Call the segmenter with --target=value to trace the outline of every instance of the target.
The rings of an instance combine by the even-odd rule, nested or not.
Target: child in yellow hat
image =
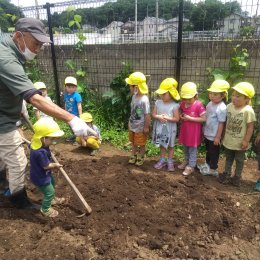
[[[51,98],[48,95],[47,87],[46,86],[44,82],[35,82],[34,84],[35,88],[39,90],[40,91],[41,91],[42,96],[49,101],[52,102]],[[38,120],[43,117],[46,117],[53,118],[48,115],[44,113],[36,108],[34,108],[35,112],[36,112],[36,116],[37,120]]]
[[[93,123],[93,118],[91,114],[87,112],[84,113],[80,115],[80,117],[83,121],[85,121],[87,125],[97,133],[97,136],[89,135],[91,136],[83,137],[76,137],[76,142],[82,146],[85,147],[92,149],[91,155],[95,155],[98,150],[99,150],[102,140],[102,139],[99,128],[94,124]]]
[[[209,89],[208,89],[210,101],[206,107],[206,120],[205,125],[203,130],[204,136],[204,140],[206,148],[206,161],[204,164],[198,165],[200,172],[204,175],[218,176],[218,172],[217,170],[220,151],[220,147],[222,135],[226,119],[227,109],[224,100],[226,100],[230,86],[228,82],[224,80],[215,80],[211,85]]]
[[[183,144],[184,148],[185,158],[182,164],[178,165],[178,168],[184,170],[182,174],[185,176],[187,176],[194,172],[194,169],[197,163],[197,147],[201,144],[202,138],[202,124],[206,119],[206,112],[204,106],[198,99],[197,87],[195,83],[191,82],[188,82],[182,85],[180,94],[182,101],[180,105],[180,114],[181,124],[179,138],[179,143]]]
[[[155,92],[160,95],[160,100],[155,101],[155,106],[152,113],[152,117],[154,118],[153,131],[152,142],[160,147],[160,159],[154,166],[155,169],[161,169],[166,166],[169,172],[174,171],[174,164],[173,160],[174,148],[175,141],[177,129],[177,123],[180,119],[179,108],[179,104],[175,102],[181,99],[177,90],[178,84],[176,80],[172,78],[167,78],[162,81],[159,87]],[[166,153],[168,150],[168,160],[166,157]]]
[[[249,148],[249,142],[252,136],[254,128],[254,123],[256,120],[255,114],[253,108],[249,105],[251,99],[255,94],[254,88],[251,83],[245,82],[240,82],[233,87],[232,99],[232,103],[227,105],[227,118],[224,138],[223,139],[223,145],[225,149],[226,160],[224,173],[219,176],[219,181],[222,183],[229,183],[235,186],[240,186],[240,182],[241,176],[243,169],[246,150]],[[231,177],[232,167],[234,161],[236,162],[236,166],[234,175],[235,176]]]
[[[149,132],[150,120],[150,105],[148,95],[147,97],[148,91],[148,87],[146,83],[146,78],[144,74],[140,72],[133,72],[129,77],[125,79],[126,83],[130,86],[130,92],[133,94],[131,104],[131,113],[128,124],[129,128],[129,140],[132,145],[132,151],[131,156],[129,160],[129,164],[134,164],[138,166],[143,165],[144,161],[145,147],[147,140]]]
[[[42,118],[34,124],[34,134],[32,138],[30,154],[30,178],[33,184],[37,186],[44,196],[40,210],[43,215],[47,217],[54,217],[58,216],[58,211],[52,208],[52,205],[57,204],[64,202],[64,198],[55,197],[55,182],[54,178],[52,174],[52,169],[58,169],[63,166],[61,164],[52,162],[51,157],[51,152],[49,148],[52,142],[52,138],[60,137],[64,135],[64,132],[60,130],[59,126],[53,119],[49,118]]]

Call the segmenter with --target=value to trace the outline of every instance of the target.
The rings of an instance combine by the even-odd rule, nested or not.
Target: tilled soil
[[[246,163],[241,188],[219,184],[216,178],[203,176],[197,172],[186,178],[182,176],[180,170],[170,173],[165,170],[155,170],[153,166],[155,159],[147,159],[142,167],[128,165],[128,153],[117,149],[107,144],[103,145],[101,151],[94,157],[89,155],[89,151],[73,145],[60,143],[53,148],[54,153],[93,211],[91,215],[79,217],[84,211],[82,206],[72,190],[65,180],[61,173],[55,172],[57,184],[57,195],[65,197],[66,201],[62,206],[56,207],[60,215],[54,219],[44,218],[38,211],[20,210],[14,209],[5,198],[1,197],[0,202],[0,251],[1,259],[101,259],[201,259],[242,259],[255,260],[260,259],[260,194],[253,191],[254,183],[259,175],[255,161],[249,159]],[[41,195],[35,187],[28,182],[28,195],[35,201],[41,202]],[[221,160],[220,171],[223,164]]]

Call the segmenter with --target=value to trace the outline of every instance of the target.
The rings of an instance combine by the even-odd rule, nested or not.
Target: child
[[[155,92],[160,95],[161,100],[157,100],[155,103],[155,106],[152,113],[152,116],[155,120],[153,126],[153,135],[152,139],[153,143],[160,146],[160,160],[153,167],[157,169],[160,169],[167,165],[168,171],[172,172],[174,169],[173,157],[175,140],[177,128],[177,123],[180,119],[179,110],[179,105],[175,101],[179,100],[180,98],[177,88],[178,83],[175,79],[171,78],[165,78],[160,85],[159,89]],[[168,151],[168,159],[167,161],[166,154],[167,149]]]
[[[35,82],[34,84],[35,88],[41,91],[43,97],[47,99],[48,101],[52,102],[51,98],[48,96],[47,91],[46,85],[42,82]],[[53,118],[48,115],[42,112],[36,108],[33,109],[36,111],[36,117],[38,121],[41,118],[46,117]]]
[[[47,118],[42,118],[34,124],[34,134],[32,138],[31,146],[30,161],[31,166],[30,171],[30,177],[33,184],[37,186],[44,195],[41,208],[40,210],[43,215],[49,217],[56,217],[59,212],[52,208],[51,205],[61,203],[64,201],[64,198],[59,198],[55,197],[55,184],[54,179],[52,175],[52,169],[58,169],[63,166],[58,163],[51,162],[51,153],[49,147],[51,145],[53,137],[61,137],[65,132],[61,131],[57,123],[53,119]]]
[[[148,87],[146,83],[146,78],[144,74],[140,72],[133,72],[129,77],[125,79],[126,83],[130,86],[130,90],[133,95],[131,103],[131,114],[129,120],[129,140],[132,145],[132,153],[128,163],[139,166],[143,165],[144,161],[145,147],[147,139],[149,133],[150,119],[150,105],[149,100],[146,94],[148,94]],[[137,147],[140,146],[140,149]]]
[[[82,104],[81,106],[82,99],[80,94],[76,91],[77,89],[77,79],[73,77],[69,76],[70,77],[66,77],[65,82],[65,89],[64,98],[65,106],[65,110],[76,116],[80,116],[82,113]],[[70,142],[75,142],[75,136],[71,136],[71,137],[66,140]]]
[[[83,146],[84,147],[88,147],[92,149],[91,155],[95,155],[98,150],[99,150],[102,139],[99,128],[94,124],[93,123],[93,118],[91,114],[86,112],[86,113],[81,114],[80,118],[84,121],[85,121],[87,125],[97,133],[97,136],[93,136],[93,135],[85,137],[76,137],[76,142]]]
[[[180,114],[181,114],[180,118],[182,122],[180,129],[179,139],[179,143],[184,145],[185,158],[182,164],[178,165],[178,168],[184,170],[182,174],[185,176],[187,176],[194,172],[194,169],[196,165],[197,157],[197,148],[201,143],[202,128],[202,124],[206,119],[206,115],[205,108],[201,102],[198,99],[197,87],[195,83],[191,82],[188,82],[182,85],[180,94],[183,101],[181,102],[180,107]]]
[[[258,164],[258,170],[260,170],[260,132],[258,132],[257,136],[254,143],[255,145],[255,151],[257,156]],[[255,188],[258,191],[260,191],[260,177],[257,181]]]
[[[246,82],[241,82],[234,86],[232,96],[232,102],[227,107],[227,119],[225,133],[223,141],[223,144],[225,148],[226,160],[224,173],[219,176],[219,181],[222,183],[229,183],[235,186],[240,186],[241,173],[243,169],[246,150],[249,148],[249,142],[251,137],[253,133],[254,125],[254,121],[256,121],[254,110],[252,108],[249,104],[251,98],[255,95],[254,87],[250,83]],[[232,166],[235,159],[236,165],[235,174],[233,178],[231,178],[231,174]]]
[[[227,99],[228,91],[230,87],[229,83],[224,80],[215,80],[211,85],[209,89],[208,88],[209,93],[209,97],[210,101],[206,107],[206,121],[204,129],[204,134],[205,140],[204,140],[206,148],[206,161],[203,165],[198,165],[199,170],[203,175],[207,175],[218,176],[218,170],[217,172],[220,150],[220,146],[222,134],[224,126],[226,119],[226,105],[223,100]]]

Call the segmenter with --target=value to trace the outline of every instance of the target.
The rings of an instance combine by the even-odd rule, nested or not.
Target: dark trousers
[[[214,145],[214,141],[209,140],[205,138],[204,143],[205,141],[206,151],[206,162],[210,167],[210,169],[216,170],[218,168],[218,164],[220,151],[220,145]]]
[[[246,150],[232,150],[228,149],[225,147],[226,162],[225,165],[225,172],[229,175],[231,175],[232,167],[232,166],[235,160],[236,163],[235,174],[238,178],[240,178],[243,170],[244,164]]]

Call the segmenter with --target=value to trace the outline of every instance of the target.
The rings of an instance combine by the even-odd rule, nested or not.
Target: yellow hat
[[[191,82],[187,82],[182,85],[180,94],[181,98],[185,99],[189,99],[194,97],[197,93],[197,87],[195,83]]]
[[[227,81],[223,80],[215,80],[211,85],[209,89],[206,89],[210,92],[219,93],[225,92],[226,94],[226,100],[228,100],[228,89],[230,88],[230,84]]]
[[[35,82],[34,84],[35,88],[39,90],[42,89],[47,89],[45,83],[41,82]]]
[[[64,135],[64,133],[62,130],[61,131],[59,126],[53,119],[49,118],[40,118],[33,126],[34,130],[34,134],[32,138],[31,144],[31,148],[34,150],[36,150],[42,147],[41,137],[60,137]]]
[[[77,79],[73,77],[69,76],[70,77],[66,77],[65,81],[65,85],[68,84],[72,84],[76,86],[77,86]]]
[[[177,90],[178,82],[173,78],[165,78],[161,83],[158,90],[154,91],[158,94],[161,95],[167,93],[165,92],[169,92],[172,98],[176,100],[179,100],[180,98],[179,94]]]
[[[137,85],[139,89],[142,94],[147,94],[148,92],[148,87],[146,83],[146,78],[144,74],[140,72],[135,72],[131,74],[130,75],[129,77],[125,79],[126,83],[130,85]]]
[[[206,89],[210,92],[214,92],[219,93],[224,92],[228,93],[227,92],[230,87],[230,85],[227,81],[223,80],[215,80],[211,85],[209,89]]]
[[[80,115],[80,118],[84,121],[88,123],[88,122],[92,122],[93,120],[93,118],[91,114],[87,112],[83,113]]]
[[[231,87],[239,93],[244,95],[250,98],[250,100],[253,96],[254,98],[255,92],[253,85],[247,82],[241,82],[237,84],[233,87]]]

